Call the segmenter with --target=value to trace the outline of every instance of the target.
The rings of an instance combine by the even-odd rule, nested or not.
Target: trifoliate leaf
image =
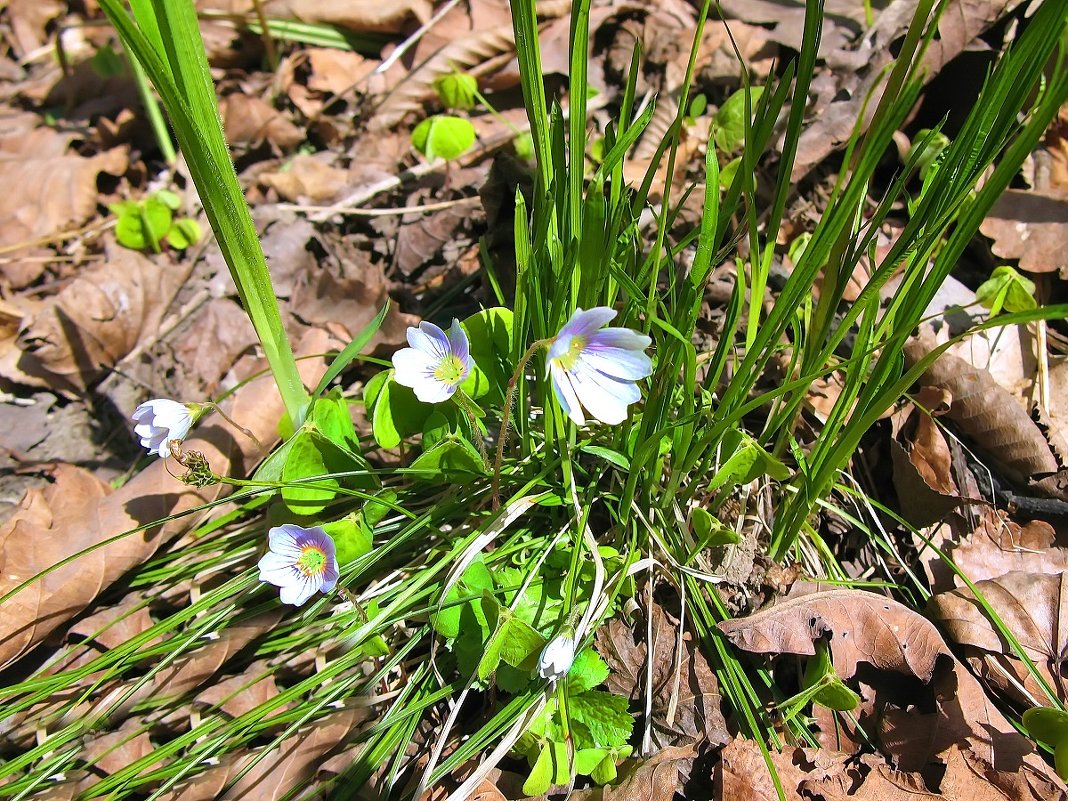
[[[588,748],[577,751],[575,755],[575,770],[577,774],[590,775],[605,758],[610,753],[610,749],[596,748]]]
[[[721,449],[724,459],[721,467],[710,481],[708,491],[714,492],[722,486],[746,484],[763,475],[767,475],[776,480],[783,481],[790,477],[790,471],[784,464],[769,453],[750,435],[740,430],[728,430],[722,439]]]
[[[746,124],[746,91],[744,87],[730,96],[719,109],[714,118],[715,131],[714,136],[717,145],[724,153],[733,151],[744,144]],[[750,108],[754,113],[765,88],[759,86],[749,87]]]
[[[197,221],[189,218],[182,218],[175,221],[167,235],[167,241],[173,249],[184,250],[198,242],[202,236],[202,230]]]
[[[502,660],[513,667],[530,672],[537,664],[537,659],[548,641],[532,627],[518,618],[511,609],[501,606],[492,595],[486,592],[483,598],[483,609],[488,620],[494,624],[494,631],[487,642],[484,657],[479,661],[478,672],[479,679],[485,681],[495,671]]]
[[[475,96],[478,88],[477,81],[474,77],[466,73],[456,72],[439,77],[431,84],[445,108],[453,109],[466,110],[473,108],[475,104]]]
[[[567,755],[567,748],[565,743],[556,741],[547,741],[543,746],[522,789],[524,794],[528,796],[536,796],[545,794],[552,784],[566,784],[570,779]]]
[[[138,250],[158,250],[159,244],[170,230],[172,222],[172,212],[164,203],[151,196],[142,203],[131,203],[115,204],[112,208],[118,211],[119,217],[116,227],[116,237],[120,244],[128,248]]]
[[[1054,748],[1054,757],[1057,773],[1063,779],[1068,780],[1068,714],[1059,710],[1050,708],[1033,708],[1025,712],[1023,716],[1023,725],[1033,738]]]
[[[432,405],[421,403],[410,388],[398,384],[392,377],[393,370],[386,372],[386,378],[374,386],[371,415],[373,436],[380,447],[388,449],[397,447],[403,438],[419,432],[427,418],[434,410]],[[365,398],[370,397],[371,381]]]
[[[479,311],[461,322],[469,340],[471,357],[475,364],[468,377],[461,386],[462,391],[474,400],[488,396],[485,402],[502,402],[513,368],[509,361],[512,343],[513,312],[507,308],[496,307]]]
[[[456,638],[461,630],[461,616],[464,609],[470,607],[478,613],[474,616],[482,630],[480,641],[489,635],[490,627],[481,604],[483,593],[494,590],[494,578],[479,555],[466,569],[459,580],[451,587],[442,602],[440,610],[431,616],[432,625],[439,634],[450,639]],[[462,598],[467,599],[464,603],[458,603]]]
[[[419,456],[409,467],[412,477],[426,481],[446,481],[461,485],[469,482],[481,475],[486,475],[490,470],[475,447],[459,434],[446,434],[439,442]]]
[[[174,212],[181,208],[182,202],[181,197],[176,193],[170,190],[162,189],[153,193],[152,197],[158,200]]]
[[[444,115],[436,115],[421,122],[413,131],[411,137],[413,147],[425,156],[430,162],[440,157],[447,161],[455,159],[471,148],[476,138],[475,129],[469,121],[461,118]]]
[[[910,159],[918,153],[916,162],[921,178],[925,178],[929,169],[939,158],[943,152],[950,144],[949,138],[940,132],[934,132],[930,129],[920,129],[913,138],[906,160]]]
[[[341,519],[322,524],[322,528],[334,541],[336,548],[336,558],[340,566],[345,566],[363,555],[370,552],[372,544],[371,532],[363,523],[360,512],[354,512]]]
[[[741,538],[737,532],[726,526],[706,510],[700,507],[694,507],[690,514],[690,521],[696,541],[694,553],[701,551],[706,547],[714,547],[740,543]]]
[[[995,315],[1003,309],[1011,313],[1029,310],[1037,307],[1034,295],[1036,288],[1034,282],[1019,273],[1009,265],[995,268],[989,279],[976,289],[976,300]]]
[[[860,703],[860,696],[843,683],[841,679],[832,673],[824,677],[818,689],[812,696],[813,702],[832,710],[845,712],[855,709]]]
[[[593,649],[587,648],[577,655],[567,676],[567,684],[568,690],[573,696],[592,689],[605,681],[608,677],[610,672],[606,663]]]
[[[574,696],[570,699],[568,710],[572,719],[581,723],[588,728],[597,745],[601,747],[612,747],[626,745],[633,731],[634,719],[628,710],[629,700],[621,695],[593,690]]]

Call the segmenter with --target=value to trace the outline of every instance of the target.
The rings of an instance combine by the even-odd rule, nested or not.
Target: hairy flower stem
[[[488,454],[482,437],[480,431],[478,408],[474,403],[463,391],[458,389],[453,397],[459,407],[467,416],[471,429],[472,438],[484,463],[488,463]]]
[[[519,379],[533,355],[540,349],[547,347],[554,341],[551,337],[534,342],[522,356],[515,370],[510,378],[505,397],[500,430],[498,438],[494,463],[494,475],[492,483],[492,501],[494,510],[500,509],[499,483],[504,453],[508,437],[511,412]]]

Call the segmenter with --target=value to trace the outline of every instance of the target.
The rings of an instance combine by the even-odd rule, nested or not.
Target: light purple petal
[[[585,409],[598,420],[609,425],[616,425],[626,420],[628,401],[624,394],[627,388],[640,395],[635,385],[624,382],[617,382],[608,377],[587,369],[583,369],[579,368],[569,374],[578,397]]]
[[[456,356],[464,366],[465,370],[469,371],[471,361],[469,340],[466,333],[456,318],[454,318],[448,336],[451,353]]]
[[[587,311],[577,308],[568,321],[561,329],[558,335],[558,339],[569,337],[582,337],[586,338],[615,318],[616,311],[608,307],[596,307]]]
[[[269,547],[270,551],[288,557],[294,562],[300,555],[299,538],[304,530],[293,524],[284,524],[270,529],[268,533]]]
[[[550,375],[555,395],[560,406],[576,425],[583,426],[586,422],[577,396],[568,373],[560,367],[554,363],[550,363]]]
[[[448,400],[455,392],[458,385],[453,385],[434,379],[432,379],[412,387],[417,398],[424,403],[439,403]]]
[[[651,345],[652,341],[650,337],[628,328],[608,328],[594,333],[588,339],[589,345],[595,346],[611,347],[634,351],[643,351]]]
[[[261,572],[261,574],[293,569],[294,561],[287,555],[269,551],[260,559],[257,565]]]
[[[652,364],[650,358],[644,353],[612,347],[596,346],[591,344],[584,350],[579,358],[579,363],[584,364],[608,376],[623,380],[634,381],[642,379],[650,375],[652,371]]]
[[[321,578],[321,584],[319,588],[321,592],[326,593],[334,589],[337,583],[339,576],[339,572],[335,566],[329,565]]]
[[[282,586],[280,590],[280,598],[281,602],[297,606],[302,605],[317,592],[317,581],[303,578],[285,586]]]
[[[449,339],[442,329],[432,323],[423,321],[418,328],[408,327],[407,332],[407,338],[410,345],[414,348],[434,357],[436,363],[448,356],[450,351]]]

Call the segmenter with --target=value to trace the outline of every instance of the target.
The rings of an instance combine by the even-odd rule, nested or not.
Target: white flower
[[[137,423],[133,430],[150,454],[157,454],[163,458],[169,458],[172,452],[171,443],[183,441],[188,434],[194,420],[194,410],[188,405],[169,399],[154,399],[138,405],[131,418]]]
[[[285,524],[269,529],[269,551],[259,560],[260,580],[281,587],[280,600],[284,603],[300,606],[318,591],[326,593],[334,588],[339,576],[335,545],[332,539],[321,527],[303,528],[294,524]]]
[[[548,352],[549,371],[554,392],[562,408],[578,426],[586,422],[582,408],[599,421],[611,425],[617,425],[626,419],[628,405],[640,400],[640,392],[635,382],[650,375],[652,371],[651,359],[643,352],[651,343],[650,337],[626,328],[601,329],[616,316],[616,311],[606,307],[597,307],[586,311],[578,308],[553,340]]]
[[[540,655],[537,669],[540,677],[551,681],[555,681],[567,675],[575,658],[575,640],[569,636],[558,636],[547,644]]]
[[[429,322],[421,322],[418,328],[412,327],[407,328],[407,340],[411,347],[399,350],[393,355],[394,377],[398,384],[412,388],[420,402],[437,403],[448,400],[467,377],[473,365],[468,338],[458,321],[454,319],[448,335],[439,327]]]

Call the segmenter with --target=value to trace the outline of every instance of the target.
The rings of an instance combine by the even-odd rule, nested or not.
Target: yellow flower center
[[[434,378],[443,383],[451,385],[459,383],[463,376],[464,365],[458,357],[454,355],[450,355],[442,359],[434,371]]]
[[[576,364],[581,354],[587,346],[587,340],[583,337],[574,336],[571,340],[568,350],[554,360],[566,371],[571,371]]]
[[[317,576],[323,574],[325,570],[327,558],[325,553],[318,545],[304,545],[301,554],[297,560],[296,565],[301,572],[306,576]]]

